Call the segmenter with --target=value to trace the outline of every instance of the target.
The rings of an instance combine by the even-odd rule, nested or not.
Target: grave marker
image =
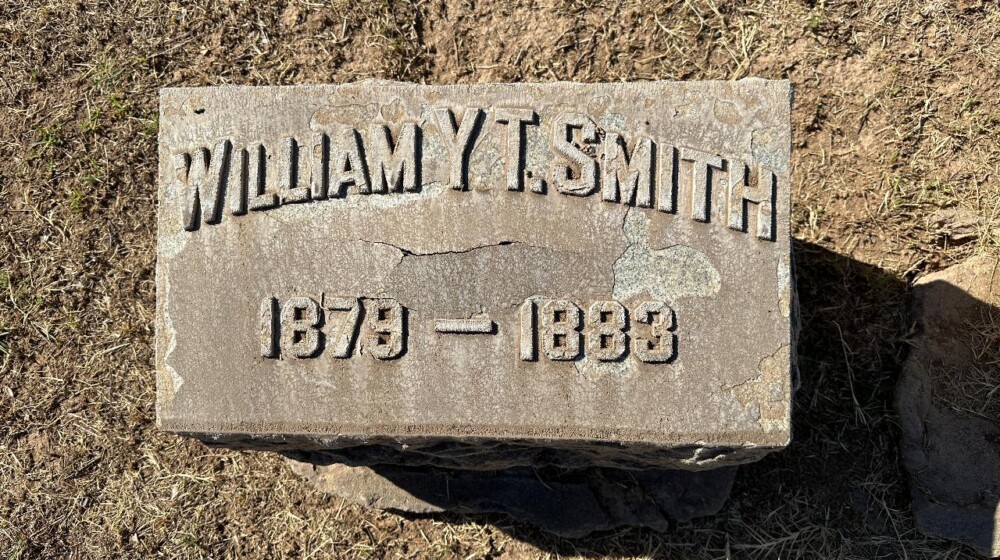
[[[162,428],[224,445],[305,450],[334,450],[347,460],[487,468],[545,463],[700,469],[751,460],[788,443],[794,339],[789,222],[790,87],[787,82],[751,79],[734,82],[683,82],[429,86],[374,81],[335,86],[175,88],[161,90],[157,289],[158,420]]]

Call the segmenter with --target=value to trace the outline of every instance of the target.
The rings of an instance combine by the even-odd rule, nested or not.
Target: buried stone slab
[[[903,435],[902,444],[905,465],[910,475],[914,514],[919,528],[926,533],[965,543],[987,556],[1000,556],[1000,517],[997,513],[1000,502],[1000,401],[997,397],[1000,373],[1000,258],[978,257],[921,279],[914,288],[914,314],[917,330],[898,388],[897,403]]]
[[[593,532],[631,526],[667,530],[671,524],[717,513],[728,498],[738,468],[728,467],[699,472],[665,469],[638,471],[603,468],[588,468],[579,470],[515,468],[498,471],[465,471],[392,465],[352,466],[330,462],[310,454],[290,454],[287,460],[292,470],[318,490],[367,507],[421,514],[448,512],[463,514],[501,513],[563,537],[580,537]]]
[[[751,79],[734,82],[660,82],[621,84],[502,84],[434,86],[379,82],[319,86],[182,88],[161,91],[156,334],[157,416],[160,427],[216,444],[241,447],[335,452],[356,463],[405,462],[478,469],[523,465],[665,467],[697,470],[746,462],[785,445],[789,438],[793,333],[789,221],[790,88],[788,82]]]

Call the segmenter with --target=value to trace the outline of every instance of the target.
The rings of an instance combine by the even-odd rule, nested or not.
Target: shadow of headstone
[[[473,520],[492,523],[511,536],[557,555],[642,555],[654,558],[740,556],[739,550],[750,552],[750,557],[797,556],[804,550],[826,550],[850,557],[912,557],[912,540],[900,538],[902,532],[912,535],[914,519],[906,515],[912,505],[928,504],[941,523],[918,523],[924,531],[977,546],[974,541],[946,527],[969,529],[979,513],[954,517],[956,510],[942,510],[942,497],[928,497],[919,472],[914,472],[913,501],[905,472],[896,404],[896,389],[912,330],[909,283],[896,275],[812,244],[796,241],[794,246],[797,289],[801,320],[798,342],[798,360],[801,384],[794,397],[792,442],[786,450],[769,455],[757,462],[721,471],[661,475],[662,489],[677,501],[660,512],[667,522],[646,524],[647,529],[601,527],[592,535],[581,521],[597,505],[580,496],[594,496],[587,477],[628,486],[617,505],[637,512],[666,498],[653,498],[634,471],[607,470],[600,473],[569,473],[545,469],[526,469],[499,475],[490,484],[472,492],[493,511],[505,511],[487,496],[506,496],[516,516],[530,523],[495,515],[472,515]],[[463,492],[483,482],[454,471],[422,471],[382,465],[371,469],[372,475],[432,507],[403,515],[457,521],[468,518],[457,503]],[[948,288],[955,309],[967,317],[1000,316],[1000,310],[957,288]],[[987,438],[978,468],[974,454],[954,452],[955,462],[970,475],[995,471],[984,469],[986,459],[996,468],[1000,446]],[[557,532],[573,537],[564,539],[538,529],[533,518],[562,516]],[[995,510],[997,477],[993,476],[979,512]],[[715,514],[700,518],[728,494],[732,486],[731,499]],[[552,476],[562,476],[567,485],[557,487],[546,482]],[[394,509],[390,504],[369,500],[369,505]],[[330,465],[329,460],[316,460],[316,465]]]
[[[697,472],[666,469],[631,470],[596,467],[577,469],[516,467],[495,471],[479,471],[413,466],[391,465],[350,466],[329,461],[318,453],[288,453],[292,469],[318,489],[370,507],[419,514],[479,514],[500,513],[563,537],[578,538],[596,531],[606,531],[629,526],[665,531],[674,523],[717,512],[728,498],[736,471],[736,466]]]

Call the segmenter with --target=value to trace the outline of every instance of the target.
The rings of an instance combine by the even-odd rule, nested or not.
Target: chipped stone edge
[[[582,465],[638,470],[661,467],[692,471],[701,471],[754,462],[766,455],[784,448],[785,443],[753,444],[746,441],[719,443],[699,441],[673,445],[664,445],[625,440],[612,442],[578,439],[519,438],[443,436],[349,436],[345,435],[214,433],[175,431],[177,435],[198,439],[208,446],[245,450],[260,450],[280,452],[326,452],[336,455],[381,448],[391,453],[399,453],[399,460],[392,463],[460,468],[474,470],[492,470],[514,466],[541,466],[530,453],[521,462],[517,459],[523,451],[530,450],[562,453],[564,457],[573,457],[572,461],[551,460],[544,465],[576,468]],[[481,460],[455,467],[456,460],[445,454],[438,456],[413,451],[429,445],[450,445],[458,458],[485,448],[504,448],[502,465],[497,461]],[[341,459],[337,461],[355,465],[386,464],[384,460],[374,461]]]

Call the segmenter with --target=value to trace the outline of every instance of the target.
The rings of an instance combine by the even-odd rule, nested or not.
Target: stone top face
[[[734,82],[567,83],[430,86],[372,81],[343,85],[163,89],[160,104],[156,353],[158,422],[166,430],[212,437],[228,434],[328,438],[463,438],[629,442],[667,446],[781,447],[790,437],[792,343],[789,211],[790,87],[786,81],[749,80]]]

